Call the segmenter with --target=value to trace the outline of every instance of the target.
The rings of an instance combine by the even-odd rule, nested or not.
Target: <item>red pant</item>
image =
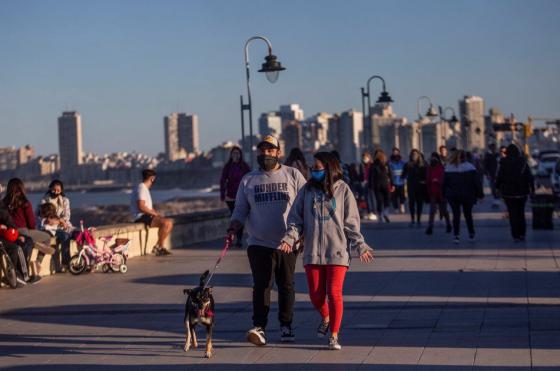
[[[334,265],[305,265],[305,269],[307,277],[310,298],[314,306],[320,313],[323,318],[329,317],[331,332],[339,332],[340,325],[342,320],[343,308],[343,300],[342,291],[345,275],[348,268],[346,266]],[[328,306],[327,303],[327,294],[328,296]]]

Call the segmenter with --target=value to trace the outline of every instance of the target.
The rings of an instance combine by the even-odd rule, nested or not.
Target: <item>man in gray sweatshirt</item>
[[[278,139],[270,135],[264,137],[257,147],[259,169],[246,174],[241,181],[237,194],[228,234],[231,238],[244,224],[248,233],[248,256],[253,278],[253,328],[247,332],[247,340],[256,345],[261,346],[266,344],[265,330],[270,306],[270,293],[275,281],[278,288],[279,318],[281,329],[281,342],[293,342],[295,338],[291,327],[295,297],[293,278],[297,256],[295,252],[285,253],[278,248],[287,228],[287,216],[298,193],[307,181],[297,169],[281,165],[279,161],[280,152]]]

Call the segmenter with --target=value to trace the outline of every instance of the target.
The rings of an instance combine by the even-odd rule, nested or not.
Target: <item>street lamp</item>
[[[452,133],[455,133],[455,128],[457,124],[459,121],[456,116],[455,109],[449,106],[442,109],[440,105],[439,108],[439,115],[440,119],[447,125],[444,125],[445,133],[444,132],[445,141],[447,141],[448,140],[447,135],[447,130],[448,126],[447,123],[451,125],[451,129]],[[446,116],[446,112],[450,110],[452,114],[451,118],[447,119]]]
[[[393,101],[386,89],[386,85],[385,81],[381,76],[377,75],[372,75],[367,81],[366,85],[366,89],[361,86],[362,107],[363,121],[363,125],[364,147],[367,141],[366,124],[365,102],[365,98],[367,98],[368,112],[368,119],[372,118],[371,117],[371,102],[370,85],[371,81],[375,79],[379,79],[382,83],[382,91],[376,103],[389,104],[393,102]]]
[[[244,111],[247,110],[249,118],[250,151],[250,164],[253,168],[253,160],[254,156],[253,151],[253,134],[252,111],[252,102],[250,86],[250,80],[249,55],[248,48],[250,43],[255,40],[262,40],[267,44],[268,50],[268,54],[265,58],[265,62],[261,64],[261,69],[257,71],[260,72],[265,73],[267,80],[272,83],[276,82],[279,76],[279,72],[285,70],[285,69],[278,60],[276,56],[272,54],[272,46],[269,40],[262,36],[253,36],[246,41],[244,49],[244,57],[246,72],[247,102],[245,105],[243,95],[240,96],[241,121],[242,143],[243,151],[246,152],[245,133]]]
[[[439,115],[436,109],[433,105],[431,100],[430,97],[426,96],[422,96],[418,98],[417,103],[417,115],[420,122],[423,117],[420,113],[420,101],[425,100],[429,101],[429,107],[425,115],[427,117],[431,119],[432,119],[439,116]]]

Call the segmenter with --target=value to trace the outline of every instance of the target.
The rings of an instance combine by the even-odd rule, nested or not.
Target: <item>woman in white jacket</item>
[[[351,250],[356,250],[363,262],[373,261],[373,251],[365,242],[360,230],[360,218],[355,198],[349,187],[342,179],[342,169],[334,156],[327,152],[320,152],[314,155],[315,160],[311,173],[311,178],[305,187],[300,190],[288,217],[288,229],[280,247],[281,250],[287,253],[291,252],[296,242],[303,238],[303,261],[308,283],[310,299],[323,318],[317,330],[319,337],[323,337],[330,331],[329,348],[335,350],[342,349],[337,339],[342,319],[343,305],[342,291],[345,275],[350,263]]]

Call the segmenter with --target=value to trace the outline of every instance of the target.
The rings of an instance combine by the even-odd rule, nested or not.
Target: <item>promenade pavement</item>
[[[145,256],[130,260],[128,273],[71,275],[64,274],[45,279],[36,285],[17,290],[0,289],[0,368],[18,370],[82,370],[86,369],[165,370],[382,370],[560,370],[560,232],[529,230],[526,243],[513,243],[501,213],[492,212],[484,204],[476,215],[477,236],[475,242],[463,241],[455,246],[439,221],[432,237],[425,235],[424,228],[409,228],[406,215],[394,217],[392,223],[363,222],[365,238],[375,249],[376,262],[368,265],[354,259],[345,283],[345,311],[340,337],[342,351],[328,351],[325,340],[317,338],[315,332],[319,317],[309,303],[301,259],[297,265],[294,327],[297,339],[295,344],[280,344],[275,298],[271,311],[268,332],[269,346],[258,348],[245,341],[245,331],[251,327],[251,278],[245,249],[231,248],[212,281],[216,303],[215,354],[211,359],[203,358],[204,338],[203,329],[199,327],[200,348],[183,353],[183,288],[194,286],[203,271],[212,267],[220,251],[222,231],[216,231],[216,241],[175,249],[170,257]]]

